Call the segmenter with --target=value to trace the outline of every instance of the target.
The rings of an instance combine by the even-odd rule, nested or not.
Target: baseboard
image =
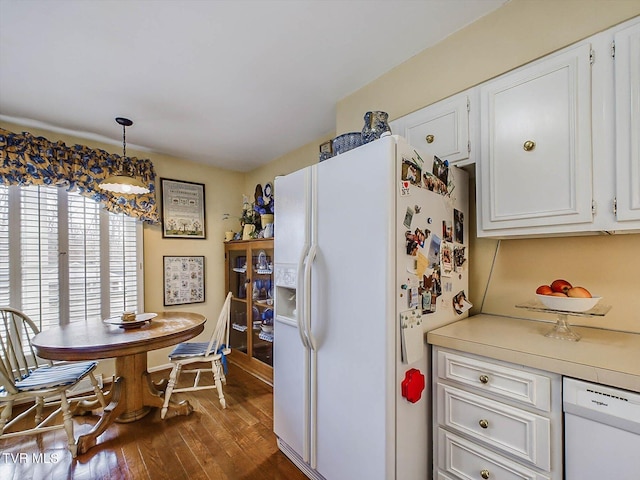
[[[258,372],[252,370],[244,366],[242,363],[234,361],[233,359],[230,359],[229,362],[234,365],[248,373],[264,383],[272,387],[273,387],[273,381],[268,378],[264,376],[263,376]]]
[[[154,367],[148,368],[146,370],[150,373],[154,373],[165,370],[171,370],[174,366],[170,363],[166,363],[168,364],[159,365]]]

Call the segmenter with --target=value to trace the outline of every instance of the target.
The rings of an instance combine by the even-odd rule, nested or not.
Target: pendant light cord
[[[126,158],[126,127],[123,123],[123,159]]]

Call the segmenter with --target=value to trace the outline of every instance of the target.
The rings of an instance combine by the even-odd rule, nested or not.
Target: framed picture
[[[163,238],[175,238],[206,239],[204,184],[161,178],[162,212],[162,232]]]
[[[333,157],[333,154],[332,141],[330,140],[320,144],[319,149],[319,161],[323,161]]]
[[[195,303],[203,303],[205,299],[204,266],[204,256],[163,256],[164,268],[163,267],[164,288],[164,305],[168,306]]]
[[[333,153],[332,145],[332,141],[330,140],[320,144],[319,149],[320,153],[329,154],[330,157]]]

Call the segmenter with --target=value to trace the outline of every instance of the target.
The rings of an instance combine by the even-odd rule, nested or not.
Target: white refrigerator
[[[423,480],[431,477],[431,428],[430,357],[424,334],[429,330],[468,316],[468,175],[461,169],[448,166],[445,160],[419,153],[399,136],[388,136],[275,180],[276,210],[275,214],[274,429],[280,449],[310,478],[332,480]]]

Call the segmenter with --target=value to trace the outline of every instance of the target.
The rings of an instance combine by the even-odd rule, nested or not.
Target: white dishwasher
[[[565,448],[565,480],[638,480],[640,476],[640,394],[565,377],[563,381],[563,397]]]

